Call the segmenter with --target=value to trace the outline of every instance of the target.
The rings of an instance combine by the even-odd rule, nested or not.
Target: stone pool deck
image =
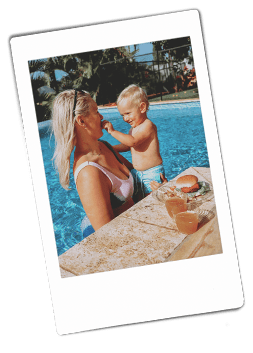
[[[150,195],[131,208],[67,251],[59,257],[59,263],[62,278],[82,275],[146,265],[210,255],[213,255],[222,253],[222,248],[218,223],[215,204],[214,197],[212,196],[198,207],[209,211],[207,216],[203,218],[199,224],[198,230],[193,234],[188,236],[179,232],[174,223],[169,217],[164,204],[158,201]],[[206,181],[212,186],[210,168],[191,167],[178,175],[175,179],[182,175],[191,174],[196,175],[200,181]],[[161,187],[166,190],[168,183]]]

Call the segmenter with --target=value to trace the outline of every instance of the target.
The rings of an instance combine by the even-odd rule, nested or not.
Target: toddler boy
[[[131,126],[128,135],[114,129],[112,124],[106,120],[102,122],[102,126],[116,139],[121,142],[119,145],[114,145],[113,148],[118,152],[125,152],[131,150],[132,158],[132,162],[134,169],[131,171],[134,177],[135,184],[134,187],[134,201],[136,202],[148,195],[152,190],[150,186],[150,181],[155,181],[160,184],[165,178],[165,173],[161,156],[159,150],[159,144],[156,125],[147,118],[147,113],[149,105],[147,96],[143,89],[135,85],[131,85],[122,91],[117,101],[117,107],[125,122],[129,123]]]

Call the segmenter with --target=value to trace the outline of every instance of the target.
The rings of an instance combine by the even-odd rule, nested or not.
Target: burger
[[[211,191],[210,184],[205,181],[198,181],[198,178],[194,175],[185,175],[183,176],[178,178],[175,183],[173,183],[167,193],[172,197],[178,195],[178,193],[183,193],[187,194],[187,200],[193,200],[200,196],[202,196]]]
[[[198,178],[196,176],[192,175],[184,175],[186,176],[179,177],[176,181],[176,189],[180,189],[182,192],[187,193],[192,193],[198,191],[200,188],[200,186],[198,182]]]

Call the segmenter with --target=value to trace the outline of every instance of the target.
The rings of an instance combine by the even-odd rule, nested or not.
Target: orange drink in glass
[[[178,197],[172,197],[167,200],[166,199],[165,205],[168,212],[171,218],[173,218],[174,214],[181,212],[187,211],[187,209],[186,200],[182,198]],[[173,213],[172,211],[173,209]]]
[[[187,212],[182,212],[175,215],[175,220],[177,227],[179,231],[180,232],[188,235],[193,233],[196,232],[198,225],[198,214],[192,211],[185,211]]]

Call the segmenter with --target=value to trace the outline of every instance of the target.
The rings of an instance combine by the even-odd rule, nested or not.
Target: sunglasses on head
[[[83,91],[78,89],[74,89],[75,91],[74,102],[73,111],[73,115],[75,115],[75,111],[77,100],[77,94],[78,92],[87,93]]]

